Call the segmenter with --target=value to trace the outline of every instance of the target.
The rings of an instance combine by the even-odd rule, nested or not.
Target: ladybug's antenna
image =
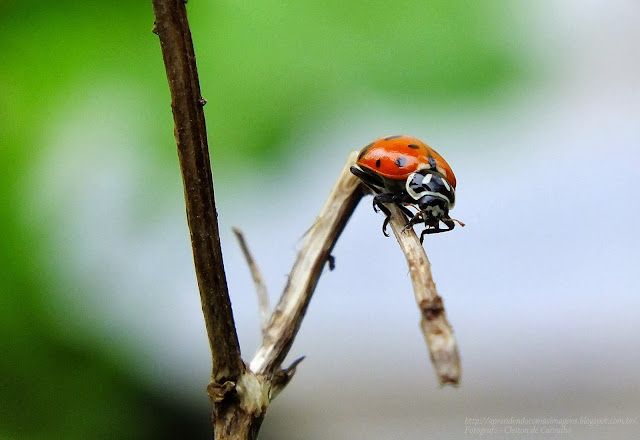
[[[451,218],[449,219],[459,224],[461,227],[465,227],[465,223],[463,223],[463,222],[459,220],[454,218]]]

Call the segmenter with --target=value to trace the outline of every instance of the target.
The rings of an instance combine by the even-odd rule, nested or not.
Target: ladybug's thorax
[[[422,169],[410,175],[406,182],[406,192],[415,202],[427,223],[448,218],[449,214],[449,210],[453,208],[455,204],[455,190],[444,175],[436,171],[432,171],[428,169]]]

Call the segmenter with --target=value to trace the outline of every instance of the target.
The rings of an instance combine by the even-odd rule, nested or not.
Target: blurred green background
[[[210,429],[206,394],[206,342],[195,344],[203,354],[201,395],[188,392],[176,398],[177,382],[168,388],[158,372],[172,367],[143,351],[144,340],[118,322],[134,322],[150,312],[161,322],[173,315],[171,308],[146,310],[132,299],[131,313],[115,317],[108,314],[109,292],[122,290],[122,273],[118,268],[133,251],[140,257],[142,273],[179,248],[185,266],[191,265],[184,214],[167,84],[149,2],[5,1],[0,3],[0,143],[2,166],[0,185],[0,439],[173,438],[207,438]],[[483,112],[500,106],[545,78],[546,71],[532,61],[531,45],[522,45],[524,5],[497,1],[400,1],[250,2],[193,0],[187,3],[206,111],[219,209],[240,204],[250,213],[252,199],[246,196],[246,175],[259,175],[263,181],[286,181],[310,149],[342,156],[388,131],[372,131],[357,144],[324,144],[322,139],[307,143],[307,131],[324,132],[336,124],[348,132],[349,114],[414,109],[444,114]],[[154,289],[173,277],[169,269],[149,284],[135,283],[128,295],[139,295],[154,301]],[[197,316],[197,294],[192,284],[175,288],[174,294],[193,297],[191,316]],[[324,193],[330,187],[342,158],[321,183]],[[182,339],[168,337],[157,344],[182,346]],[[165,247],[160,239],[168,234],[178,238]],[[123,236],[119,227],[125,217],[130,227]],[[457,155],[480,155],[468,146]],[[168,210],[178,223],[163,222]],[[109,258],[91,258],[96,248]],[[104,173],[105,163],[120,171]],[[74,248],[77,241],[89,243],[86,248]],[[225,264],[245,266],[239,259]],[[140,325],[141,333],[155,331]]]
[[[91,164],[56,155],[48,138],[74,129],[84,134],[63,133],[61,139],[82,139],[81,150],[90,151],[95,161],[101,161],[101,148],[112,150],[110,131],[127,130],[130,146],[145,158],[145,174],[136,185],[153,185],[151,197],[162,198],[162,191],[180,192],[167,84],[157,38],[151,32],[153,16],[150,2],[113,1],[99,2],[33,0],[29,2],[4,1],[0,8],[0,146],[2,158],[0,225],[2,229],[0,276],[0,381],[0,437],[21,439],[162,438],[168,428],[207,430],[208,415],[173,403],[129,374],[131,359],[116,354],[96,337],[70,338],[59,315],[50,311],[64,290],[87,296],[82,281],[66,276],[66,256],[57,249],[51,232],[64,218],[29,218],[33,177],[44,169],[63,168],[82,187],[82,176],[92,173]],[[475,100],[492,100],[502,84],[521,78],[525,60],[507,43],[514,29],[502,2],[451,1],[443,2],[393,2],[380,1],[274,2],[195,1],[187,4],[206,106],[216,179],[232,182],[242,178],[235,171],[256,168],[282,173],[294,166],[284,140],[299,127],[369,101],[373,95],[414,105],[424,100],[447,106]],[[154,213],[152,201],[146,207],[134,207],[141,229]],[[219,197],[233,197],[220,190]]]

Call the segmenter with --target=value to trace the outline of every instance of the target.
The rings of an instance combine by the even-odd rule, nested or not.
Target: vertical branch
[[[159,37],[171,95],[171,103],[174,119],[174,130],[184,187],[187,219],[191,237],[195,269],[212,357],[212,390],[219,384],[227,392],[244,371],[225,277],[218,228],[203,106],[205,102],[201,96],[194,50],[187,18],[184,0],[152,0],[156,20],[154,30]]]

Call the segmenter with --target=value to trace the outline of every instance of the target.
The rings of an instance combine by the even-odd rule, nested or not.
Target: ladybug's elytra
[[[426,227],[421,233],[420,240],[427,234],[449,231],[453,229],[456,221],[464,226],[461,222],[449,217],[449,212],[455,205],[456,178],[451,168],[441,155],[417,138],[403,135],[398,135],[380,138],[364,147],[360,152],[355,166],[351,166],[351,172],[361,179],[367,186],[375,192],[373,209],[380,208],[387,216],[383,225],[383,232],[385,236],[390,213],[382,204],[387,203],[396,203],[410,219],[407,228],[423,222]],[[414,213],[405,207],[408,205],[417,208],[418,212]],[[446,225],[446,229],[440,229],[440,221]]]

